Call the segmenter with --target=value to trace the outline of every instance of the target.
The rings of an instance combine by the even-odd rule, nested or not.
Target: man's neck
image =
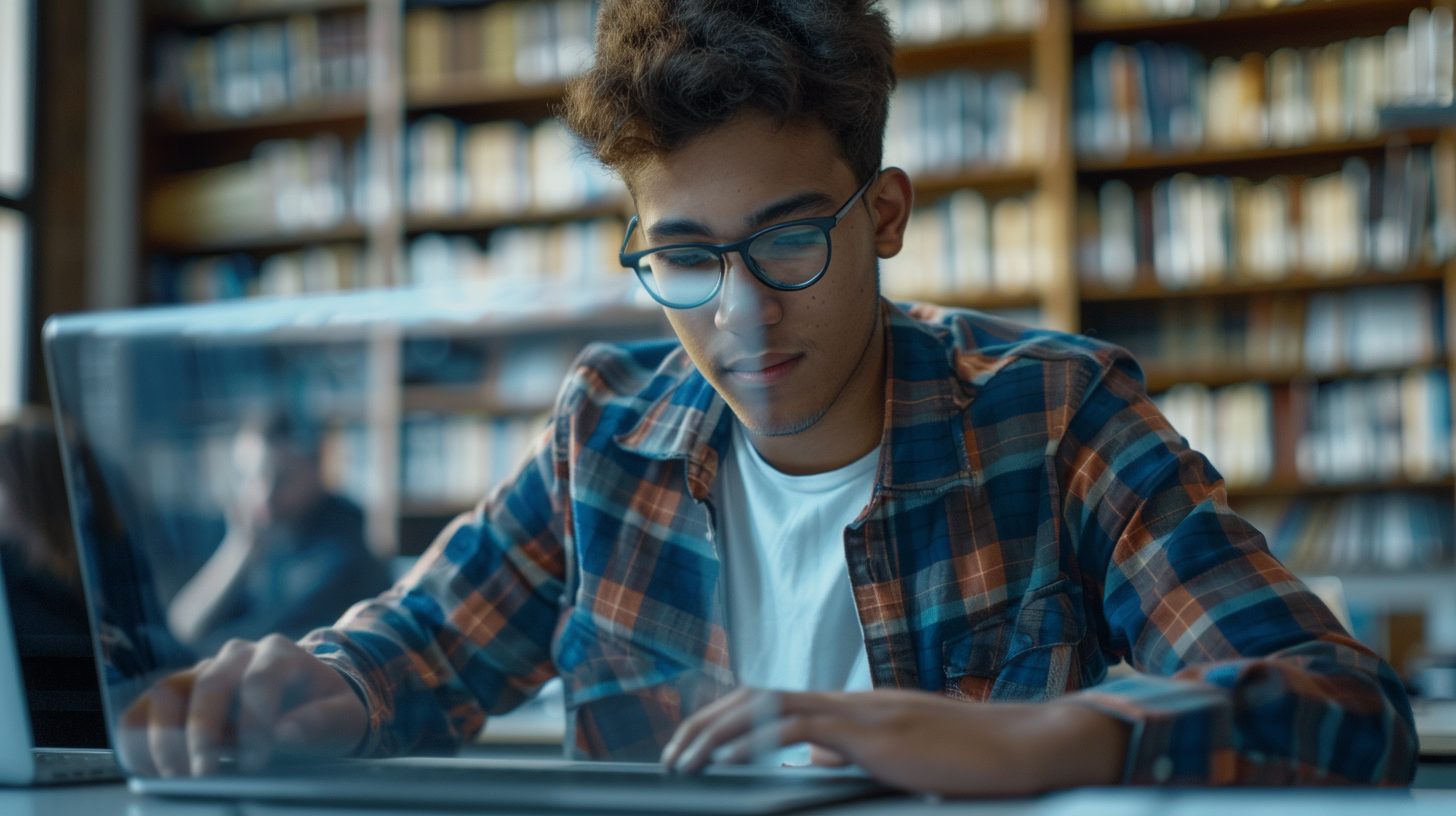
[[[848,465],[863,457],[880,444],[884,429],[885,414],[886,361],[883,309],[877,301],[875,308],[874,328],[859,361],[844,388],[824,415],[806,430],[786,436],[761,436],[744,427],[744,433],[765,461],[781,472],[792,475],[804,475],[831,471]]]

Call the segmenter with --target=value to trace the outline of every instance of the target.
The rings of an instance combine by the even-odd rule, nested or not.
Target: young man
[[[471,514],[453,523],[400,585],[296,645],[281,637],[228,644],[215,658],[159,684],[126,713],[122,747],[134,768],[167,774],[208,773],[232,749],[226,713],[237,700],[236,746],[246,767],[283,748],[374,755],[450,750],[557,674],[565,679],[571,752],[596,758],[660,759],[678,771],[744,759],[762,748],[809,741],[824,761],[850,761],[894,785],[949,794],[1017,794],[1091,783],[1409,782],[1416,752],[1409,706],[1393,670],[1343,632],[1326,608],[1270,556],[1260,534],[1229,510],[1220,478],[1148,402],[1136,365],[1121,350],[1078,337],[1025,330],[973,312],[904,311],[878,298],[876,260],[898,252],[913,198],[908,177],[879,167],[893,52],[884,19],[869,3],[623,0],[602,6],[596,66],[568,92],[567,120],[598,157],[624,175],[639,210],[622,257],[664,307],[680,342],[590,349],[577,364],[533,459]],[[1104,683],[1108,666],[1124,659],[1142,673]]]

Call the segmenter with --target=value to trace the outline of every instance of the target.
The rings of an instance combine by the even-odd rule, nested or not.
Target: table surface
[[[1165,813],[1177,816],[1299,816],[1339,816],[1343,814],[1419,814],[1423,816],[1451,816],[1456,813],[1456,790],[1440,789],[1387,790],[1318,788],[1169,790],[1120,788],[1089,788],[1024,800],[970,801],[936,801],[922,797],[889,798],[845,804],[812,812],[837,816],[890,816],[896,814],[991,816],[1151,816]],[[226,801],[173,800],[133,795],[121,784],[38,789],[0,789],[0,814],[7,816],[333,816],[347,813],[377,816],[420,816],[434,814],[457,816],[462,811],[309,807]]]

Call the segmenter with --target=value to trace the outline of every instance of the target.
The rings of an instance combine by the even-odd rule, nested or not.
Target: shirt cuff
[[[1141,674],[1123,677],[1063,698],[1066,702],[1084,705],[1125,722],[1132,728],[1122,780],[1125,784],[1156,785],[1227,785],[1236,782],[1232,706],[1227,689],[1196,681]]]
[[[336,631],[318,628],[300,640],[300,645],[306,650],[338,672],[358,696],[365,709],[367,716],[366,731],[351,753],[350,757],[370,757],[383,755],[382,711],[386,710],[387,702],[379,699],[366,681],[362,673],[344,648],[341,635]]]

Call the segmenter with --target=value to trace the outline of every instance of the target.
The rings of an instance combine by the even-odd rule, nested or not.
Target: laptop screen
[[[375,596],[457,514],[468,509],[515,464],[540,429],[570,362],[588,341],[660,334],[660,318],[626,307],[578,332],[569,297],[540,298],[559,310],[553,327],[538,314],[494,314],[490,305],[520,300],[415,291],[230,303],[60,317],[47,324],[46,352],[63,443],[87,594],[103,661],[105,703],[111,723],[159,679],[213,655],[231,638],[255,640],[273,632],[296,638],[335,621],[350,605]]]
[[[0,648],[13,649],[19,663],[23,691],[29,714],[31,745],[44,748],[106,748],[107,741],[96,669],[68,510],[60,450],[55,433],[47,418],[27,411],[12,422],[0,425],[0,573],[3,577],[11,631],[0,633]]]

